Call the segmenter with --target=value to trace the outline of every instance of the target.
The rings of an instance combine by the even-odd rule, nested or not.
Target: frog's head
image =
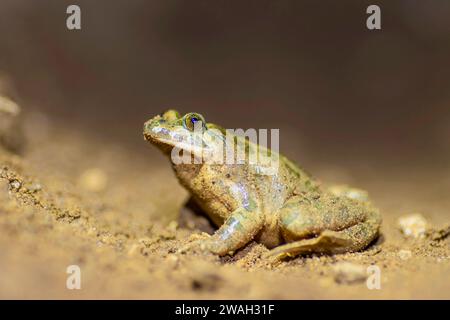
[[[203,149],[211,146],[211,143],[206,143],[204,132],[210,128],[220,128],[212,124],[207,124],[203,116],[197,113],[188,113],[182,116],[175,110],[169,110],[145,122],[143,132],[145,139],[159,148],[165,153],[170,153],[173,148],[176,147],[181,150],[184,150],[198,156],[202,155]]]

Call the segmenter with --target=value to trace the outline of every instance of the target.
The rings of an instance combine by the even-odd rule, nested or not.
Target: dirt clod
[[[403,216],[398,219],[398,224],[402,232],[406,237],[419,238],[424,238],[428,225],[426,220],[419,212],[414,214],[408,215]]]

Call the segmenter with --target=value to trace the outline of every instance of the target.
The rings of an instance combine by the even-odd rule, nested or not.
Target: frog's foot
[[[194,248],[199,249],[204,252],[211,252],[220,256],[231,254],[245,245],[258,233],[262,226],[263,220],[258,211],[250,211],[244,208],[238,208],[233,213],[217,231],[211,237],[207,233],[202,234],[201,238],[190,243],[181,250],[182,253],[183,249],[190,250]]]
[[[301,240],[279,246],[269,251],[263,255],[263,258],[274,260],[280,260],[284,258],[293,257],[304,254],[319,253],[330,253],[345,252],[347,248],[351,246],[352,242],[351,238],[341,232],[326,230],[319,235],[318,237],[314,238]]]
[[[328,195],[323,195],[318,203],[304,201],[300,198],[294,198],[287,202],[285,207],[281,209],[279,223],[283,236],[289,243],[274,249],[267,254],[268,257],[279,257],[294,256],[302,254],[317,253],[332,254],[359,251],[368,246],[377,236],[381,222],[381,218],[378,212],[368,204],[344,197],[336,197]]]
[[[178,250],[177,253],[182,254],[189,252],[205,254],[210,253],[217,254],[222,256],[226,254],[234,254],[234,251],[228,247],[224,245],[224,241],[217,240],[217,236],[212,236],[203,232],[202,234],[195,234],[190,237],[191,242],[188,243]]]

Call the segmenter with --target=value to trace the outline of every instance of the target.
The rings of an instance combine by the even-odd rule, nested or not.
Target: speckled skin
[[[216,164],[212,163],[182,164],[173,164],[174,171],[180,182],[191,194],[193,198],[219,228],[213,236],[198,240],[191,244],[220,255],[231,253],[245,245],[253,239],[274,250],[269,251],[268,256],[278,258],[309,253],[338,253],[361,250],[369,245],[378,235],[381,219],[377,210],[372,207],[368,201],[361,201],[364,196],[364,192],[359,193],[356,189],[341,189],[332,192],[324,189],[307,173],[283,156],[279,155],[279,166],[276,174],[268,175],[260,174],[260,169],[257,164],[246,162],[242,164]],[[190,146],[180,143],[182,137],[189,138],[192,133],[189,123],[193,115],[201,121],[207,131],[213,129],[223,130],[219,126],[206,123],[201,115],[191,113],[181,117],[175,110],[170,110],[147,121],[144,125],[144,138],[169,155],[174,147],[190,151],[193,158],[198,157],[198,146],[203,142],[197,142]],[[261,150],[260,146],[246,141],[247,154]]]

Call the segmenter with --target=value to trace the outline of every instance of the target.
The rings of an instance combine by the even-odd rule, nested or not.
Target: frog
[[[170,109],[145,121],[143,131],[144,139],[168,155],[174,172],[180,183],[189,193],[193,200],[218,228],[212,235],[205,234],[200,235],[183,248],[183,252],[196,248],[219,256],[232,255],[253,241],[263,245],[268,249],[263,257],[276,260],[314,254],[329,255],[361,251],[366,248],[378,238],[382,220],[379,210],[373,206],[365,191],[345,186],[328,188],[303,168],[278,152],[240,135],[234,135],[217,124],[207,122],[201,113],[191,112],[181,115],[176,109]],[[208,161],[212,155],[223,155],[223,148],[239,142],[243,143],[246,156],[259,152],[264,152],[277,157],[276,170],[268,173],[261,169],[268,167],[246,157],[240,161]],[[190,161],[180,161],[174,154],[185,153]]]

